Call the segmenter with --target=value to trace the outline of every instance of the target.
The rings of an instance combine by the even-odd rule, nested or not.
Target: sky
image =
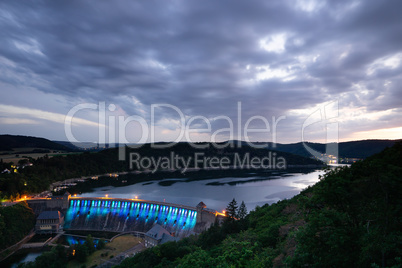
[[[394,0],[380,1],[303,0],[285,1],[179,1],[0,1],[0,133],[44,137],[48,139],[93,142],[206,141],[222,141],[233,139],[290,143],[306,140],[317,142],[343,141],[369,139],[397,139],[402,137],[402,2]]]

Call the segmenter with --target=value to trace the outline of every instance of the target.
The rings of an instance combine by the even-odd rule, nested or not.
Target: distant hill
[[[73,150],[78,150],[81,149],[77,147],[77,146],[70,142],[66,141],[53,141],[53,142],[69,148]]]
[[[42,148],[55,150],[72,151],[82,150],[99,151],[104,149],[116,147],[116,144],[105,145],[107,144],[100,144],[99,147],[96,143],[90,142],[83,142],[74,144],[67,141],[51,141],[47,139],[35,137],[14,135],[0,135],[0,151],[12,150],[12,148],[22,148],[26,147],[35,148]],[[343,142],[339,143],[339,158],[359,158],[363,159],[380,152],[388,147],[392,147],[397,142],[402,140],[375,140],[367,140]],[[257,143],[258,145],[267,144],[267,149],[294,154],[297,155],[310,158],[311,154],[306,150],[302,142],[287,144],[273,143],[269,142],[267,143]],[[307,142],[304,144],[317,151],[324,154],[326,150],[326,144],[322,143],[315,143]],[[230,143],[238,144],[238,141],[234,140]],[[247,145],[247,143],[242,141],[241,146]]]
[[[56,143],[44,138],[33,137],[29,136],[11,135],[0,135],[0,151],[10,151],[14,148],[40,148],[54,150],[71,151],[71,149],[63,145]]]
[[[95,142],[77,142],[59,141],[54,140],[53,142],[57,143],[72,149],[75,150],[95,151],[100,151],[105,149],[117,147],[115,143],[105,144],[107,143],[101,143],[99,144]]]
[[[361,158],[363,159],[380,152],[388,147],[392,147],[398,140],[363,140],[357,141],[343,142],[339,143],[339,158]],[[277,143],[275,146],[272,142],[268,144],[268,148],[273,149],[279,151],[286,152],[306,157],[311,157],[311,155],[305,148],[302,142],[297,143],[289,144],[281,144]],[[326,149],[326,144],[320,143],[314,143],[306,142],[306,145],[315,150],[324,154]]]
[[[344,142],[339,144],[339,152],[341,157],[348,157],[367,158],[367,157],[378,153],[382,151],[387,147],[391,147],[399,140],[361,140],[363,141]]]
[[[127,154],[132,152],[140,154],[141,156],[152,157],[169,157],[173,151],[176,154],[195,161],[195,153],[202,153],[202,157],[210,158],[215,157],[225,157],[230,160],[231,166],[235,161],[237,159],[245,159],[245,157],[251,158],[256,157],[260,159],[269,156],[270,152],[276,159],[283,157],[288,165],[323,165],[323,163],[309,157],[302,157],[298,155],[277,150],[272,150],[268,148],[256,148],[242,144],[240,146],[235,143],[229,146],[223,146],[227,143],[221,143],[215,144],[207,142],[194,143],[180,142],[166,148],[160,149],[153,148],[151,144],[144,144],[137,148],[131,148],[127,150]],[[118,149],[115,148],[110,149],[117,154]],[[161,145],[166,144],[161,142],[156,144]],[[204,146],[204,148],[200,150],[200,146]],[[128,154],[126,158],[130,158]],[[191,164],[195,164],[192,161]]]
[[[5,190],[0,192],[0,199],[30,193],[38,193],[48,189],[51,183],[68,179],[117,172],[123,172],[146,171],[134,179],[142,180],[146,179],[144,174],[148,172],[149,176],[154,178],[162,178],[161,174],[174,171],[183,172],[202,169],[206,171],[211,170],[231,171],[236,169],[243,170],[268,170],[292,168],[319,168],[325,166],[322,162],[317,160],[283,152],[279,152],[263,148],[258,149],[245,146],[238,147],[216,148],[209,143],[204,143],[205,148],[194,148],[194,144],[184,143],[177,143],[167,148],[155,148],[150,144],[145,144],[137,148],[124,148],[125,161],[120,161],[119,148],[111,148],[96,152],[85,152],[79,153],[54,155],[50,158],[45,156],[30,160],[33,165],[16,173],[6,174],[0,174],[0,188]],[[10,169],[10,163],[0,162],[0,170]]]

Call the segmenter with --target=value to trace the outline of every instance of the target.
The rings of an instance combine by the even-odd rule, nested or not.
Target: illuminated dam
[[[125,232],[137,231],[138,232],[146,232],[152,228],[155,224],[159,224],[176,237],[184,237],[196,232],[206,229],[214,222],[218,212],[199,206],[193,207],[167,203],[134,199],[98,198],[70,197],[69,195],[67,208],[65,212],[64,229],[77,230],[91,230],[102,231]]]

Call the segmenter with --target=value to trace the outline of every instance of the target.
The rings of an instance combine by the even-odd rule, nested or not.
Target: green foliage
[[[93,253],[98,249],[104,248],[105,244],[103,240],[98,241],[98,248],[95,247],[95,244],[93,239],[91,235],[89,233],[86,238],[85,242],[82,244],[77,244],[72,247],[72,250],[75,250],[75,255],[70,258],[75,259],[80,262],[83,263],[86,261],[87,257]]]
[[[92,236],[90,235],[91,234],[87,235],[85,243],[84,243],[88,250],[88,255],[92,254],[96,249],[95,246]]]
[[[227,235],[223,228],[216,224],[211,226],[208,230],[202,233],[198,236],[198,243],[202,248],[207,249],[211,248],[212,246],[220,244],[226,237]]]
[[[17,173],[5,174],[0,174],[0,197],[8,198],[11,196],[42,192],[48,189],[51,183],[58,181],[85,176],[89,176],[115,172],[130,171],[129,161],[119,161],[118,149],[114,148],[95,153],[86,152],[77,154],[59,155],[52,157],[45,156],[36,160],[31,159],[33,166],[20,168]],[[139,154],[143,157],[169,157],[173,150],[176,154],[189,159],[193,159],[195,153],[202,152],[205,157],[212,157],[221,154],[223,154],[234,162],[235,157],[237,156],[243,159],[245,155],[249,155],[250,159],[254,157],[265,157],[272,152],[266,149],[258,149],[246,146],[236,147],[229,147],[222,149],[217,149],[210,144],[206,144],[206,148],[202,149],[193,148],[190,143],[178,143],[171,147],[164,149],[153,149],[150,144],[146,144],[138,148],[126,148],[126,159],[129,159],[129,154],[135,152]],[[286,159],[286,163],[290,165],[294,164],[301,165],[307,164],[322,165],[319,161],[290,154],[283,152],[275,152],[277,158],[282,157]],[[98,183],[102,183],[107,182],[109,186],[112,182],[116,183],[116,178],[112,180],[99,180]],[[136,181],[148,178],[143,173],[141,176],[135,177]],[[2,162],[1,166],[2,170],[11,166]],[[155,173],[150,175],[154,179],[159,175]],[[194,167],[195,163],[190,163],[190,167]],[[167,174],[163,172],[163,177]]]
[[[83,244],[79,244],[75,245],[74,250],[75,248],[75,259],[82,263],[84,263],[89,255],[90,254],[90,250],[89,250],[87,245],[85,243]]]
[[[6,207],[0,207],[0,249],[6,248],[16,243],[26,236],[34,227],[35,223],[35,216],[31,208],[29,208],[26,202],[21,202],[15,205]]]
[[[227,215],[229,220],[233,220],[233,219],[237,218],[238,207],[237,202],[234,197],[233,199],[228,205],[226,208],[226,215]]]
[[[94,241],[91,235],[88,235],[84,244],[78,244],[71,247],[67,249],[63,246],[59,244],[55,247],[54,247],[49,251],[44,253],[36,258],[34,262],[30,262],[20,265],[20,268],[36,268],[49,267],[60,268],[67,267],[68,260],[76,260],[81,263],[85,263],[87,257],[95,251]],[[98,249],[101,249],[105,244],[103,240],[98,241]],[[107,254],[104,255],[107,256]]]
[[[368,266],[372,264],[378,264],[382,266],[391,266],[395,264],[395,258],[401,256],[402,252],[399,242],[402,238],[401,225],[402,205],[400,201],[402,181],[402,143],[397,143],[396,145],[362,162],[357,163],[348,168],[343,168],[327,173],[321,181],[313,187],[313,196],[304,204],[309,213],[306,217],[308,224],[297,234],[298,246],[295,256],[291,263],[297,267],[307,263],[319,267],[324,265],[335,266]]]
[[[97,250],[100,250],[104,248],[106,243],[105,244],[105,240],[104,239],[100,239],[98,242],[97,246]]]
[[[207,251],[200,249],[197,250],[184,256],[179,262],[177,266],[178,267],[182,268],[189,267],[201,267],[210,268],[217,267],[217,261],[209,255]]]
[[[240,219],[244,219],[246,217],[247,213],[247,208],[243,200],[242,202],[238,209],[237,213],[237,217]]]
[[[140,254],[136,255],[132,258],[127,259],[120,264],[120,267],[174,267],[174,260],[181,258],[193,252],[196,248],[196,247],[190,237],[181,241],[180,244],[176,242],[169,242],[157,247],[151,248],[146,250]]]
[[[329,171],[315,186],[309,188],[290,200],[281,201],[275,204],[258,207],[247,215],[244,220],[233,220],[225,222],[220,226],[215,225],[197,237],[182,240],[174,244],[174,251],[166,251],[164,245],[149,249],[126,260],[118,267],[285,267],[401,267],[402,249],[401,245],[402,207],[402,143],[397,143],[395,146],[352,166]],[[237,205],[232,199],[230,210],[233,216]],[[178,254],[173,252],[183,252]]]
[[[380,152],[386,148],[394,145],[397,142],[393,140],[363,140],[361,141],[341,142],[337,145],[339,145],[339,157],[344,158],[366,158],[372,155]],[[298,142],[300,143],[288,144],[275,144],[275,149],[279,151],[286,152],[306,157],[310,157],[311,155],[306,149],[304,145],[305,142]],[[313,143],[307,142],[306,144],[311,148],[321,153],[325,153],[326,148],[326,144],[318,143]]]
[[[34,262],[30,262],[22,264],[19,265],[19,268],[40,268],[44,267],[55,268],[62,268],[67,266],[68,259],[67,256],[67,251],[65,247],[61,245],[56,245],[58,246],[54,247],[50,250],[51,251],[45,252],[36,258]]]
[[[43,148],[57,150],[70,151],[70,149],[62,145],[49,140],[48,139],[35,137],[15,135],[0,135],[0,149],[1,151],[8,150],[12,150],[12,148],[22,148],[26,147],[37,148]]]

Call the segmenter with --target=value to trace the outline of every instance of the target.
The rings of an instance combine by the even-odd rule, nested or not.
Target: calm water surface
[[[39,252],[30,252],[32,253],[27,253],[22,259],[17,262],[12,264],[10,267],[13,268],[17,268],[19,264],[28,262],[32,262],[35,261],[36,257],[40,256],[43,253]]]
[[[220,211],[225,209],[228,203],[234,198],[240,203],[243,199],[249,211],[254,209],[257,205],[261,206],[267,203],[271,204],[284,199],[288,199],[296,195],[306,188],[316,183],[319,179],[319,175],[323,175],[326,171],[317,170],[305,174],[301,173],[275,173],[265,176],[249,173],[247,177],[236,178],[230,177],[187,181],[187,178],[169,179],[165,179],[161,182],[173,182],[168,186],[159,184],[160,181],[143,182],[122,187],[115,187],[111,186],[98,188],[94,188],[93,192],[80,194],[81,197],[101,197],[106,195],[117,198],[135,198],[136,196],[141,199],[156,201],[162,201],[173,203],[195,206],[202,200],[209,208]],[[22,262],[32,261],[42,253],[37,252],[28,254],[10,267],[15,267]]]
[[[319,180],[319,175],[326,173],[320,169],[306,174],[298,173],[273,174],[266,177],[254,176],[250,173],[250,177],[238,178],[229,177],[223,178],[217,178],[194,181],[187,181],[183,178],[177,179],[166,179],[161,181],[176,181],[171,186],[163,186],[159,184],[159,181],[145,182],[119,187],[108,186],[108,187],[95,188],[93,192],[80,194],[81,197],[99,197],[107,195],[116,198],[134,198],[137,196],[141,199],[156,201],[163,201],[173,203],[195,206],[202,200],[209,208],[220,211],[226,208],[227,205],[234,197],[239,203],[244,200],[249,211],[253,209],[257,206],[261,206],[267,203],[271,204],[283,199],[289,199],[307,187],[314,184]]]

